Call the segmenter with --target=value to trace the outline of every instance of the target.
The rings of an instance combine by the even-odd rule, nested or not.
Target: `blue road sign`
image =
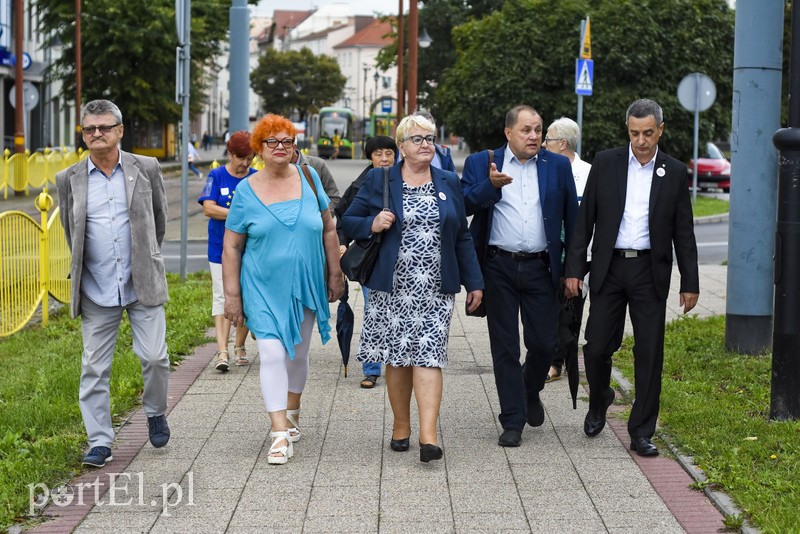
[[[384,113],[390,113],[392,110],[392,99],[387,97],[383,97],[381,103],[381,111]]]
[[[593,60],[589,59],[576,59],[576,79],[575,90],[576,94],[586,96],[592,95],[593,77]]]

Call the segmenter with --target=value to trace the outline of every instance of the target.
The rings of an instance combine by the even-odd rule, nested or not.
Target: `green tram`
[[[317,143],[317,153],[319,157],[327,159],[334,153],[333,138],[337,130],[340,137],[338,158],[353,159],[356,141],[358,137],[357,127],[359,123],[358,117],[352,109],[340,107],[325,107],[320,109],[317,120],[319,125]]]

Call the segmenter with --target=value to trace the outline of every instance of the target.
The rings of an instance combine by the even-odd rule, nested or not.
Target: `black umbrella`
[[[349,362],[351,344],[354,328],[354,313],[348,302],[348,283],[345,281],[345,289],[337,309],[336,333],[344,367],[344,376],[347,377],[347,366]]]
[[[573,298],[567,299],[563,307],[563,311],[560,315],[560,320],[562,321],[561,336],[560,342],[565,351],[564,358],[570,392],[572,400],[573,409],[577,409],[577,396],[579,384],[578,351],[578,341],[580,333],[580,329],[582,310],[578,310],[578,306],[582,305],[582,298]]]

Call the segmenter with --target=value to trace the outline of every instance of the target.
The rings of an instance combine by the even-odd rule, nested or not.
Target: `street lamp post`
[[[404,107],[404,78],[403,74],[404,62],[404,27],[403,22],[404,18],[403,11],[403,0],[399,0],[399,11],[397,25],[398,30],[397,67],[397,118],[398,122],[403,117]]]
[[[417,79],[418,57],[418,44],[417,40],[418,32],[418,6],[416,0],[411,0],[409,7],[409,23],[408,32],[409,36],[408,49],[408,112],[413,114],[417,109]]]
[[[366,113],[367,105],[366,107],[367,93],[367,77],[369,66],[367,63],[363,63],[363,69],[364,73],[362,89],[362,117],[366,117]]]
[[[378,82],[380,78],[380,74],[376,68],[374,75],[373,75],[375,91],[374,90],[375,99],[379,98],[378,97]]]

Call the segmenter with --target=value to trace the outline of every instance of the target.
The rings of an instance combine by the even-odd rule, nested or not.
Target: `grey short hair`
[[[434,126],[435,129],[435,121],[433,117],[428,111],[422,110],[417,110],[414,114],[422,117],[426,119],[431,122]]]
[[[658,125],[663,124],[663,112],[661,107],[655,102],[649,99],[638,99],[630,105],[626,113],[626,117],[625,121],[627,126],[630,116],[641,119],[650,116],[654,116]]]
[[[413,114],[405,117],[401,120],[396,129],[396,141],[398,144],[404,142],[409,131],[415,126],[431,133],[435,135],[435,125],[430,121],[424,117],[418,114]]]
[[[580,136],[580,129],[577,123],[571,119],[566,117],[560,117],[549,126],[547,130],[547,137],[552,138],[559,138],[567,141],[567,145],[570,150],[574,152],[577,148],[577,144]]]
[[[113,115],[118,124],[122,124],[123,120],[121,111],[114,103],[108,100],[98,99],[87,103],[82,107],[81,116],[81,122],[83,123],[87,115],[102,115],[109,114]]]
[[[542,117],[533,107],[526,105],[518,105],[513,108],[507,112],[505,120],[505,128],[512,128],[517,122],[519,114],[523,111],[528,111],[537,116]]]

